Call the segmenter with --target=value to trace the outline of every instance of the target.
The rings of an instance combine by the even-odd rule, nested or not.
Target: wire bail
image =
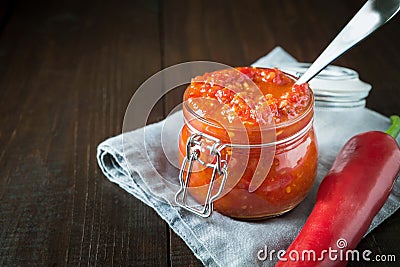
[[[182,163],[179,174],[180,188],[175,197],[175,202],[180,206],[185,209],[202,217],[209,217],[213,210],[213,203],[221,194],[226,182],[227,176],[227,161],[221,159],[221,152],[226,146],[222,145],[219,139],[203,133],[193,133],[188,139],[186,145],[186,155]],[[187,202],[188,189],[192,170],[194,161],[196,161],[208,168],[212,168],[213,169],[205,201],[201,208],[190,207]],[[204,139],[212,143],[212,145],[205,146],[210,150],[210,155],[213,155],[215,160],[210,163],[204,161],[200,159],[200,149],[196,148],[202,146]],[[222,180],[217,192],[213,196],[212,193],[216,177],[222,175]],[[186,176],[185,174],[186,169]]]

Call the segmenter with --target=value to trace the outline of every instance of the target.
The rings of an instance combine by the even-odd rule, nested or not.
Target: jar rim
[[[315,118],[311,118],[307,125],[295,133],[289,136],[279,140],[275,140],[271,142],[262,143],[254,144],[248,144],[226,143],[222,143],[221,147],[242,148],[259,148],[270,147],[279,145],[284,144],[301,137],[302,136],[308,132],[312,126]],[[187,127],[188,127],[193,131],[201,132],[194,127],[188,123],[186,123]],[[209,136],[209,135],[202,133],[202,135]],[[216,137],[210,136],[214,139]],[[185,117],[184,120],[186,120]]]
[[[297,123],[309,115],[314,109],[314,95],[311,89],[309,91],[310,99],[308,104],[306,110],[297,116],[282,122],[277,123],[273,122],[272,124],[264,125],[259,125],[256,127],[254,127],[254,130],[261,131],[265,131],[278,128],[284,128],[293,125]],[[197,119],[206,124],[216,128],[223,129],[238,131],[243,130],[252,130],[252,128],[238,127],[232,126],[226,127],[222,127],[208,119],[205,118],[196,113],[193,109],[190,108],[186,102],[183,102],[183,108],[185,109],[193,116]]]

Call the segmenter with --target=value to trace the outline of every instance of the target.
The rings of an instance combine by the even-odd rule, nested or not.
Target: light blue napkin
[[[204,219],[182,209],[175,204],[173,199],[177,189],[178,179],[178,169],[172,165],[165,155],[165,150],[177,154],[177,133],[183,123],[182,113],[178,112],[169,117],[167,121],[174,122],[172,128],[165,120],[128,133],[110,138],[101,143],[98,147],[97,157],[99,166],[107,178],[154,209],[184,241],[205,266],[273,266],[277,260],[276,256],[272,258],[265,257],[265,251],[286,249],[298,233],[312,209],[319,184],[331,165],[339,150],[350,137],[358,133],[371,130],[386,130],[389,125],[389,119],[375,112],[363,107],[356,108],[316,108],[315,125],[319,148],[319,157],[318,174],[315,184],[307,198],[297,208],[282,216],[260,221],[249,222],[235,220],[215,212],[210,218]],[[370,231],[395,212],[400,207],[400,179],[397,179],[391,195],[382,209],[374,219],[370,227]],[[293,62],[297,61],[278,46],[266,56],[256,62],[257,66],[265,66],[278,65],[282,62]],[[162,139],[172,141],[168,142],[161,142]],[[166,144],[162,148],[161,143]]]

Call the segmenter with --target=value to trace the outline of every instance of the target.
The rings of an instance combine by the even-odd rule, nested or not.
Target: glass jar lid
[[[318,107],[364,107],[366,103],[365,99],[368,95],[372,85],[360,80],[357,72],[351,69],[339,66],[330,65],[313,79],[309,83],[314,93],[315,101],[315,105]],[[310,67],[311,63],[284,63],[278,67],[283,71],[293,75],[299,77]]]

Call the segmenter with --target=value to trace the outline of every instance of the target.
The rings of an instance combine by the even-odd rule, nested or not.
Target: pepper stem
[[[389,117],[391,118],[390,119],[392,124],[387,130],[385,133],[389,134],[391,136],[395,139],[396,139],[400,132],[400,117],[397,115],[393,115]]]

